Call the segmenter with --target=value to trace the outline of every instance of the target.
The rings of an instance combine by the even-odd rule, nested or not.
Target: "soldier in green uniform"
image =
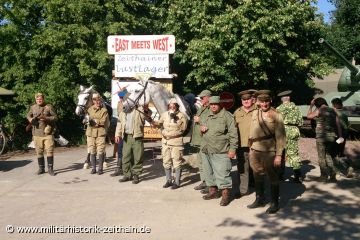
[[[352,162],[351,160],[346,158],[345,154],[345,150],[346,140],[349,135],[349,124],[348,117],[346,113],[343,108],[343,104],[341,99],[339,98],[335,98],[331,100],[332,106],[335,110],[339,118],[343,137],[344,138],[344,142],[339,144],[337,144],[336,151],[336,156],[338,159],[339,163],[341,163],[347,170],[346,177],[351,178],[353,177],[353,171]]]
[[[298,142],[300,138],[300,132],[299,127],[301,127],[303,123],[302,113],[298,107],[294,103],[290,101],[290,95],[292,91],[288,90],[278,94],[279,97],[281,97],[282,104],[275,109],[282,114],[285,127],[286,137],[285,160],[289,165],[289,166],[293,168],[294,174],[294,183],[301,183],[300,179],[301,177],[301,165],[299,153],[299,147]]]
[[[318,160],[321,174],[318,181],[327,181],[336,182],[336,169],[334,165],[334,158],[336,154],[336,138],[338,137],[343,140],[342,135],[340,120],[337,114],[334,109],[329,107],[325,99],[320,97],[311,101],[307,116],[308,119],[316,119],[316,143],[318,154]],[[316,109],[312,109],[315,105]],[[344,141],[340,141],[337,143],[341,143]]]
[[[27,118],[32,127],[32,133],[38,160],[38,164],[39,168],[37,174],[43,174],[45,171],[45,166],[44,151],[46,152],[48,167],[48,173],[52,176],[56,175],[53,170],[54,158],[54,142],[55,124],[58,118],[56,113],[53,108],[51,104],[46,104],[44,100],[44,94],[40,93],[36,93],[35,98],[36,104],[32,105],[27,115]]]
[[[257,208],[265,205],[264,188],[264,180],[266,174],[269,179],[271,187],[271,202],[270,206],[265,212],[269,214],[276,213],[279,208],[279,177],[276,169],[280,167],[281,163],[281,156],[286,144],[286,137],[284,124],[281,114],[271,107],[271,91],[267,90],[260,90],[255,93],[259,104],[259,108],[253,111],[250,129],[249,139],[250,155],[249,153],[250,163],[253,170],[255,182],[256,198],[254,202],[246,207],[251,208]]]
[[[239,147],[237,152],[237,156],[238,162],[237,166],[240,179],[240,188],[239,186],[240,193],[240,197],[247,195],[249,192],[249,178],[252,178],[252,174],[250,177],[249,154],[249,150],[248,141],[250,130],[251,119],[252,113],[255,109],[255,102],[252,97],[254,92],[250,90],[246,90],[239,93],[241,100],[242,106],[234,112],[235,121],[239,132],[240,141],[239,142]]]
[[[209,193],[203,196],[203,199],[208,200],[218,198],[218,190],[222,191],[222,198],[220,202],[220,206],[227,206],[230,202],[230,192],[232,185],[232,180],[230,174],[232,166],[231,159],[235,157],[238,146],[238,135],[233,115],[221,107],[220,102],[220,96],[212,96],[209,101],[210,107],[210,112],[204,122],[200,122],[200,130],[203,135],[201,143],[201,155],[206,185],[209,186]]]
[[[184,160],[183,157],[184,142],[183,141],[183,135],[187,127],[187,120],[184,114],[179,111],[179,106],[175,98],[171,98],[169,102],[168,107],[168,111],[163,113],[158,121],[154,121],[152,125],[162,126],[162,151],[163,165],[165,172],[166,178],[166,182],[163,187],[166,188],[171,187],[171,189],[176,189],[180,187],[181,169]],[[175,181],[176,182],[172,183],[171,178],[172,166],[175,171]]]
[[[208,90],[204,90],[197,96],[200,97],[202,106],[197,112],[193,119],[193,123],[192,134],[190,143],[192,147],[196,150],[197,154],[197,159],[199,167],[199,171],[201,183],[197,186],[193,188],[196,190],[202,190],[206,188],[206,186],[202,165],[201,154],[199,154],[201,142],[202,135],[200,131],[200,122],[204,122],[209,113],[209,100],[211,96],[212,92]]]
[[[99,175],[103,174],[103,165],[105,158],[105,148],[107,127],[109,126],[109,119],[108,112],[105,106],[102,105],[102,98],[98,93],[94,93],[92,96],[93,105],[88,109],[89,121],[86,132],[88,152],[90,153],[90,160],[92,167],[91,175],[96,173],[96,154],[98,154],[99,163],[98,172]]]
[[[151,117],[151,110],[146,106],[140,106],[136,109],[132,109],[129,113],[121,112],[119,113],[117,125],[115,133],[115,142],[118,143],[123,139],[123,156],[122,160],[123,178],[120,179],[119,182],[126,182],[132,180],[132,184],[138,184],[140,181],[139,176],[142,172],[143,166],[142,166],[144,151],[144,145],[143,141],[144,133],[144,128],[145,120],[152,122]],[[126,95],[124,101],[127,97]]]

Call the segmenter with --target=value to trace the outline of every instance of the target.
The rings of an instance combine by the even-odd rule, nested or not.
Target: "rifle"
[[[26,131],[27,132],[31,130],[32,128],[32,126],[38,126],[39,124],[39,120],[41,117],[43,113],[42,112],[33,117],[31,122],[29,122],[25,129]]]

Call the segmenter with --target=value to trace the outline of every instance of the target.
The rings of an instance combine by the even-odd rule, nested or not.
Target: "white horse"
[[[179,110],[184,113],[188,120],[191,120],[192,112],[190,108],[188,103],[185,101],[183,97],[173,93],[169,91],[163,86],[151,80],[140,79],[136,87],[132,88],[133,89],[128,89],[128,96],[126,96],[123,102],[123,109],[125,113],[129,112],[133,109],[139,106],[142,106],[149,103],[151,99],[157,111],[160,115],[168,110],[168,103],[171,98],[175,98],[180,108]]]
[[[94,93],[98,93],[98,92],[94,90],[93,86],[88,87],[90,88],[85,88],[85,87],[81,85],[80,88],[80,92],[78,95],[78,102],[75,111],[76,115],[84,118],[83,124],[88,124],[89,122],[89,116],[87,112],[87,110],[92,104],[92,96]],[[112,114],[112,109],[110,104],[103,100],[102,104],[107,108],[109,117],[111,120]],[[84,169],[88,169],[89,167],[89,154],[90,156],[89,152],[86,160],[84,164]],[[106,161],[104,161],[103,166],[104,169],[107,169],[107,165]]]

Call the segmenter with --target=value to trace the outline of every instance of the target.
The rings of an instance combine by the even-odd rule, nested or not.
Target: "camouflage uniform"
[[[316,122],[316,130],[315,128],[316,136],[316,142],[318,154],[318,158],[320,170],[322,178],[326,178],[326,179],[330,176],[331,181],[336,179],[336,169],[334,165],[334,158],[336,154],[336,145],[335,141],[337,137],[338,131],[337,133],[337,128],[336,121],[337,115],[334,109],[327,107],[319,107],[319,116],[315,118]]]
[[[285,127],[286,137],[286,158],[290,166],[294,169],[300,169],[301,165],[299,154],[299,149],[298,142],[300,137],[300,133],[299,128],[303,123],[302,115],[299,109],[292,101],[288,103],[284,103],[277,107],[276,109],[283,115],[283,119]]]

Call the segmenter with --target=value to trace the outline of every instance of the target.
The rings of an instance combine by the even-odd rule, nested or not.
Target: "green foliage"
[[[149,23],[149,5],[147,1],[137,0],[91,0],[77,1],[55,0],[19,0],[15,1],[2,1],[0,8],[0,56],[0,86],[16,91],[16,96],[12,99],[6,98],[0,98],[0,110],[3,119],[10,128],[14,128],[16,124],[24,122],[29,106],[34,103],[34,92],[45,92],[47,102],[53,104],[59,116],[59,126],[61,133],[75,142],[79,140],[83,134],[79,118],[75,116],[76,98],[80,84],[88,86],[93,84],[100,93],[110,89],[111,71],[113,67],[112,57],[107,54],[106,42],[108,35],[121,34],[146,34]]]
[[[260,88],[264,87],[280,90],[287,88],[296,89],[307,88],[311,83],[311,77],[325,75],[329,68],[324,54],[317,41],[324,31],[324,25],[321,20],[315,13],[316,8],[308,1],[291,0],[287,1],[273,0],[205,0],[201,1],[187,0],[87,0],[77,1],[55,0],[10,0],[0,2],[0,86],[16,91],[15,97],[0,97],[0,112],[2,120],[12,129],[19,123],[24,123],[29,106],[34,103],[34,92],[44,92],[48,103],[53,104],[58,113],[60,121],[58,125],[62,134],[73,142],[79,142],[83,133],[79,118],[74,113],[79,85],[94,85],[99,92],[109,91],[110,87],[111,71],[113,67],[113,57],[107,54],[106,43],[108,35],[151,34],[174,34],[176,38],[176,52],[171,59],[171,70],[179,75],[179,79],[174,81],[175,92],[199,92],[206,87],[216,92],[224,91],[237,92],[245,87]]]
[[[354,58],[358,64],[360,61],[360,34],[359,36],[360,28],[360,0],[330,0],[336,6],[336,10],[332,14],[332,23],[328,26],[326,38],[349,60]],[[338,65],[343,65],[339,60]]]
[[[177,42],[177,48],[173,60],[187,70],[179,75],[186,79],[187,88],[201,90],[204,86],[208,86],[216,92],[237,89],[245,87],[266,87],[273,88],[302,85],[306,85],[311,77],[322,75],[327,67],[320,56],[317,41],[324,27],[322,23],[315,13],[316,8],[308,2],[298,1],[263,1],[259,0],[233,1],[212,0],[202,1],[180,0],[172,1],[156,1],[158,10],[164,32],[175,34]]]

